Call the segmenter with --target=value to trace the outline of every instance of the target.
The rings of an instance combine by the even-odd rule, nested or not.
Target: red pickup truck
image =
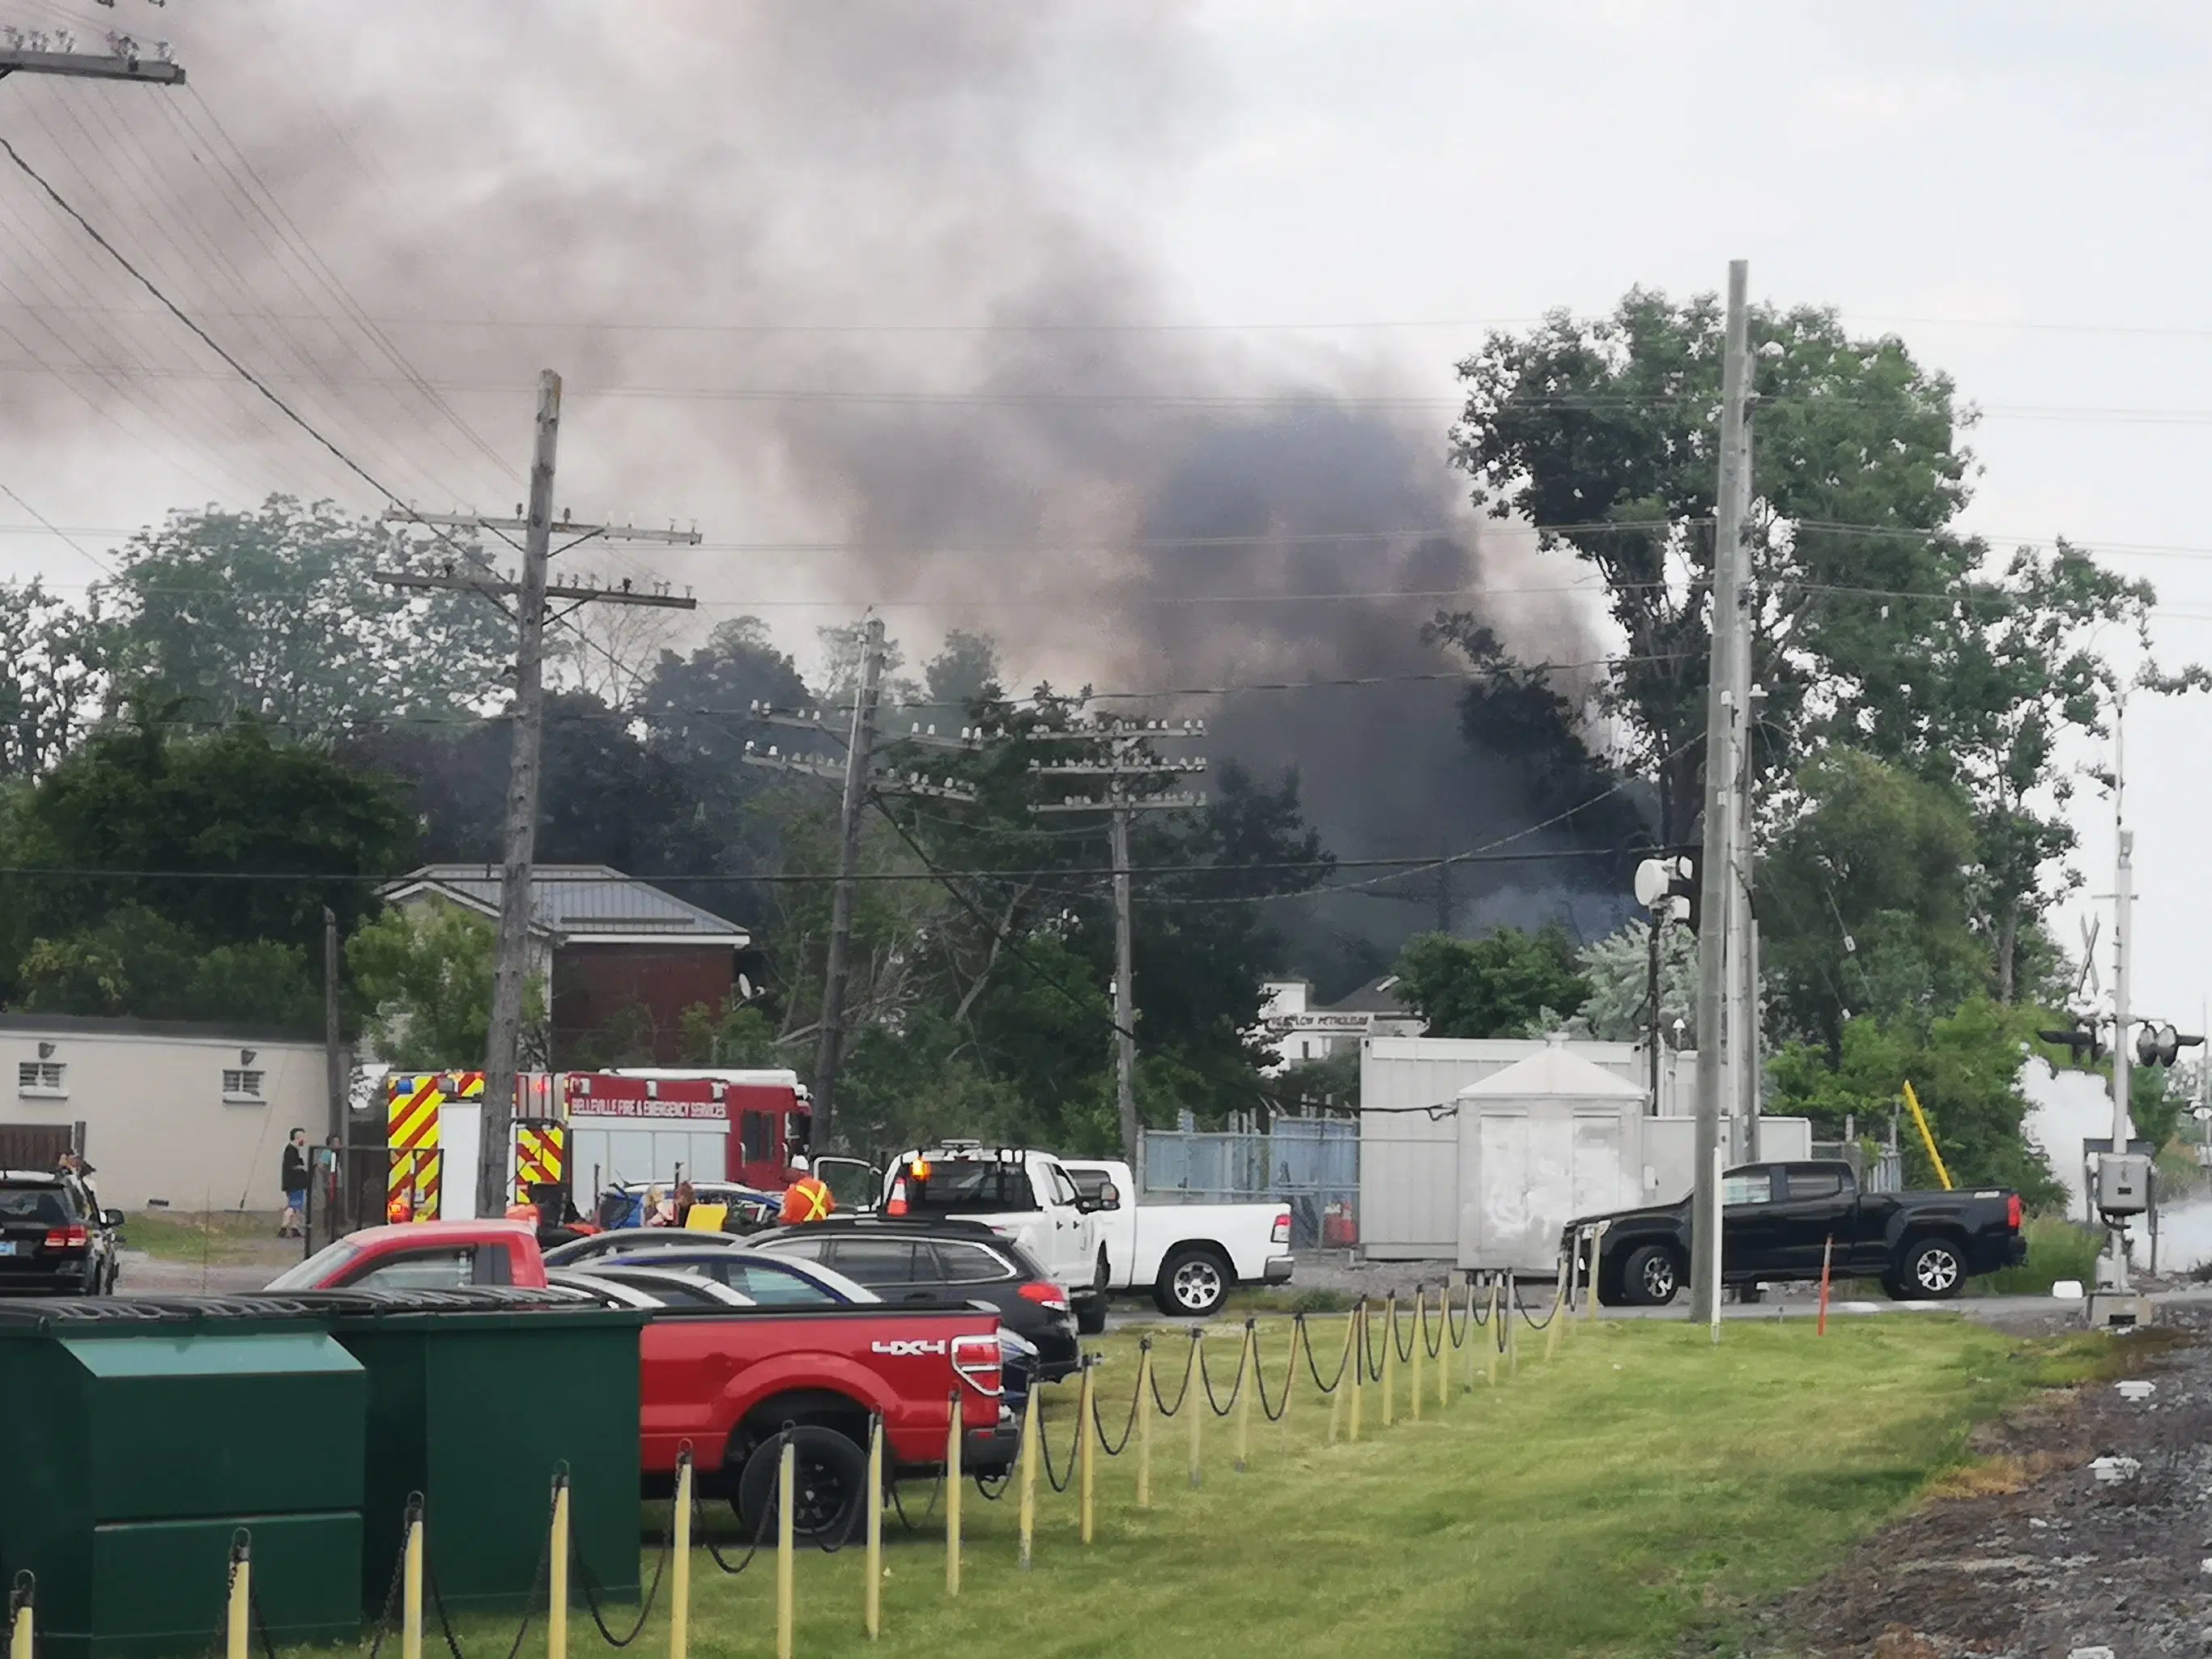
[[[944,1466],[951,1397],[960,1396],[964,1468],[989,1471],[1010,1466],[1018,1445],[1018,1426],[1002,1407],[996,1315],[964,1309],[893,1308],[879,1303],[825,1307],[672,1307],[653,1316],[641,1331],[641,1461],[647,1494],[667,1492],[683,1446],[693,1448],[702,1492],[728,1498],[750,1528],[773,1500],[779,1432],[792,1426],[799,1449],[795,1528],[806,1534],[846,1535],[866,1492],[866,1443],[871,1414],[881,1414],[893,1474],[929,1475]],[[374,1227],[339,1240],[274,1279],[268,1289],[452,1289],[471,1285],[548,1286],[536,1233],[524,1223],[454,1220]]]

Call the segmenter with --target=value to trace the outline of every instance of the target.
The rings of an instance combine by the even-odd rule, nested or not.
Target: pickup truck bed
[[[1959,1294],[1968,1277],[1996,1271],[2027,1259],[2021,1196],[2002,1188],[1869,1193],[1859,1190],[1850,1166],[1839,1161],[1749,1165],[1727,1171],[1723,1179],[1722,1278],[1723,1285],[1744,1290],[1762,1282],[1818,1279],[1826,1255],[1833,1277],[1877,1278],[1893,1297],[1938,1300]],[[1690,1279],[1692,1246],[1692,1200],[1675,1204],[1576,1218],[1562,1233],[1562,1253],[1571,1251],[1577,1237],[1604,1224],[1597,1277],[1599,1299],[1613,1304],[1665,1304]]]

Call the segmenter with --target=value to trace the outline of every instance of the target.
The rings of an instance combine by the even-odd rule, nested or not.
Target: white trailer
[[[1694,1118],[1667,1109],[1690,1106],[1694,1054],[1664,1054],[1658,1116],[1650,1113],[1648,1063],[1638,1045],[1565,1039],[1493,1040],[1376,1037],[1363,1043],[1359,1237],[1370,1260],[1450,1261],[1464,1267],[1552,1272],[1560,1227],[1573,1215],[1675,1200],[1692,1186]],[[1812,1133],[1807,1119],[1766,1116],[1760,1121],[1761,1156],[1771,1162],[1810,1158]]]

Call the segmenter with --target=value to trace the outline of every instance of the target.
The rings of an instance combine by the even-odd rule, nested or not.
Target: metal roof
[[[607,866],[540,864],[534,868],[531,889],[533,927],[570,939],[613,935],[694,939],[743,946],[750,941],[746,929]],[[457,863],[425,865],[382,889],[386,900],[396,902],[429,890],[489,915],[497,915],[501,874],[497,866]]]

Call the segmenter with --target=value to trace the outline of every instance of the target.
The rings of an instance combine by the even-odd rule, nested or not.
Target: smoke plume
[[[1470,846],[1529,821],[1511,757],[1471,748],[1458,729],[1455,685],[1402,678],[1452,665],[1419,641],[1420,623],[1497,574],[1444,463],[1443,417],[1377,399],[1406,390],[1386,364],[1244,334],[1158,325],[1186,313],[1142,228],[1200,145],[1219,76],[1176,0],[848,0],[801,6],[738,0],[517,0],[465,7],[416,0],[181,6],[135,15],[46,0],[89,40],[118,21],[171,34],[192,80],[185,92],[13,79],[5,130],[66,195],[350,456],[422,506],[505,509],[521,497],[534,372],[554,366],[567,380],[559,500],[582,518],[697,520],[707,547],[586,560],[609,575],[652,572],[696,588],[708,623],[754,610],[803,658],[814,628],[878,603],[915,656],[951,625],[993,632],[1017,678],[1127,690],[1386,677],[1395,683],[1112,706],[1213,720],[1213,755],[1301,771],[1310,813],[1343,857],[1420,856]],[[143,521],[170,505],[287,490],[374,506],[363,484],[236,382],[11,172],[0,192],[16,256],[1,264],[0,424],[51,483],[49,516],[98,527]],[[1499,617],[1500,631],[1526,657],[1595,655],[1571,615]],[[1509,884],[1468,872],[1462,891],[1524,915],[1571,878],[1534,866]],[[1341,924],[1393,937],[1428,919],[1419,905],[1339,905]]]

